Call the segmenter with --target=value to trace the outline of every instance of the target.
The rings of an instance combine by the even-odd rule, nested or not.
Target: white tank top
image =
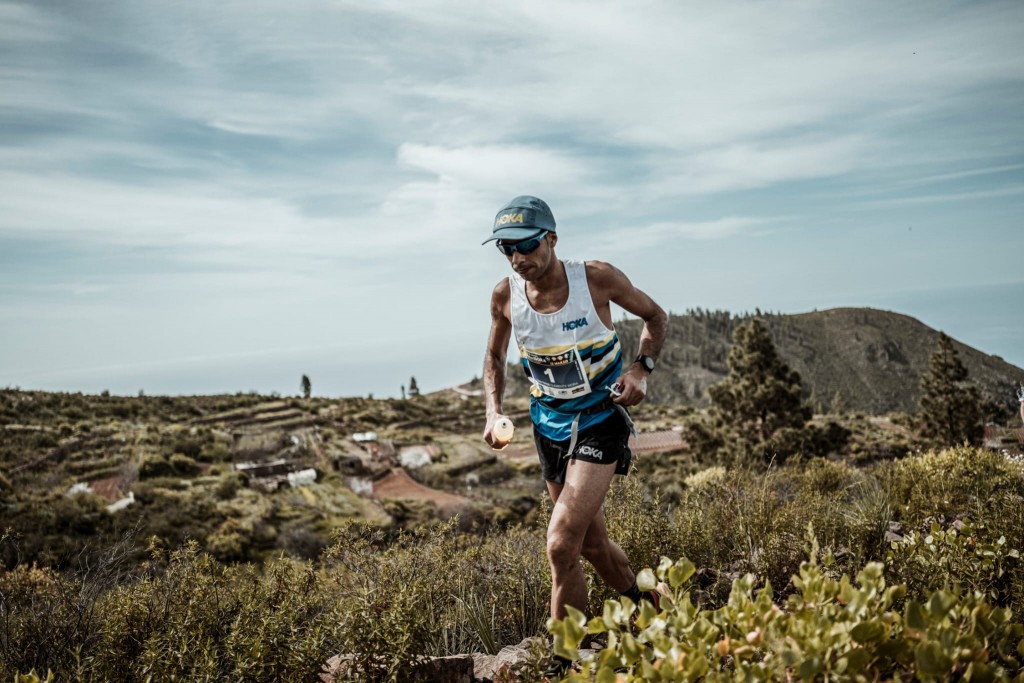
[[[578,418],[578,429],[583,430],[606,419],[614,412],[613,408],[591,412],[609,398],[607,389],[622,373],[621,347],[616,333],[602,322],[593,303],[587,281],[585,262],[565,260],[564,265],[569,285],[569,293],[565,306],[553,313],[538,313],[528,301],[524,280],[516,274],[510,276],[512,326],[524,371],[532,383],[531,416],[536,428],[549,439],[562,440],[571,438],[573,421]]]

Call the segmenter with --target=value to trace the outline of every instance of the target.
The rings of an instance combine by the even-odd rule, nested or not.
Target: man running
[[[641,594],[624,552],[608,536],[602,505],[614,474],[627,474],[631,460],[628,438],[633,426],[625,408],[639,403],[646,396],[647,382],[665,338],[668,315],[614,266],[600,261],[560,261],[555,254],[557,239],[554,216],[545,202],[533,196],[517,196],[497,213],[491,238],[512,267],[513,274],[497,283],[491,298],[491,325],[483,372],[487,413],[483,439],[495,449],[505,446],[493,433],[502,412],[507,347],[513,332],[525,372],[532,382],[530,413],[543,476],[554,506],[547,532],[547,552],[552,574],[551,617],[565,618],[567,604],[585,612],[588,600],[585,577],[579,559],[586,558],[606,583],[635,602],[645,598],[656,603],[656,595]],[[623,368],[622,351],[612,323],[611,302],[644,320],[638,355]]]

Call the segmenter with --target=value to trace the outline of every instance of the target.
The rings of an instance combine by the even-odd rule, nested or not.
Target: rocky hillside
[[[707,388],[723,379],[728,373],[727,358],[734,328],[750,317],[760,317],[768,327],[781,357],[803,377],[805,396],[823,410],[830,410],[838,392],[845,409],[879,415],[891,411],[917,412],[920,376],[927,371],[929,357],[937,345],[938,331],[907,315],[867,308],[842,308],[792,315],[757,313],[752,316],[737,316],[725,311],[707,311],[699,309],[670,317],[668,336],[648,399],[654,403],[708,405]],[[985,396],[1003,404],[1011,400],[1016,382],[1024,378],[1024,370],[995,357],[954,340],[959,356]],[[637,347],[641,323],[635,319],[615,323],[628,355],[632,355]],[[527,381],[519,367],[509,367],[510,391],[524,391]]]

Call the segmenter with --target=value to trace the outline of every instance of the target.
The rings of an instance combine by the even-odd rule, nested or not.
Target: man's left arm
[[[608,301],[613,302],[626,311],[642,319],[644,323],[640,338],[638,354],[656,359],[660,353],[666,336],[668,319],[666,312],[647,294],[635,286],[624,273],[609,264],[600,262],[592,262],[594,266],[595,283],[607,297]],[[624,364],[624,371],[617,381],[622,389],[622,394],[612,400],[625,406],[632,406],[641,402],[646,395],[648,371],[638,361],[627,365],[629,356]]]

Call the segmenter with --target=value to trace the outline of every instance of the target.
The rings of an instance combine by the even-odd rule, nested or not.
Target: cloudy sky
[[[974,347],[1024,365],[1024,2],[784,2],[332,1],[0,0],[0,386],[124,393],[298,392],[302,372],[320,395],[396,395],[412,375],[428,391],[479,375],[487,329],[489,293],[508,266],[486,239],[496,209],[517,194],[546,198],[559,221],[559,256],[610,260],[671,312],[695,307],[798,312],[841,306],[869,306],[910,314]]]

